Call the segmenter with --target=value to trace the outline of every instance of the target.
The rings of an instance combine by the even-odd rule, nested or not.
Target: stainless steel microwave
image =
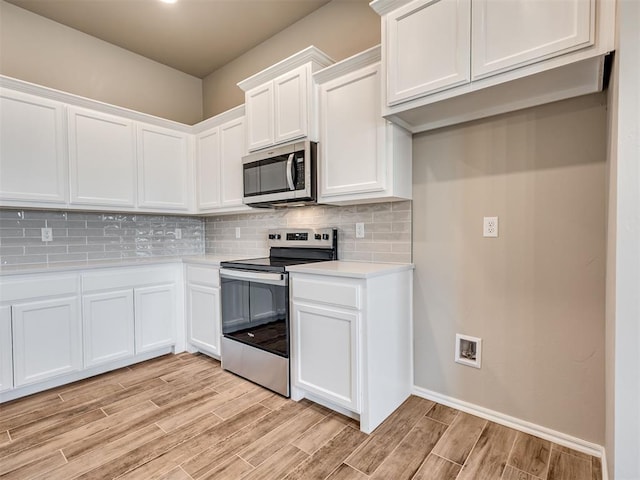
[[[255,207],[274,207],[312,204],[316,202],[316,168],[317,142],[301,141],[255,153],[243,157],[243,184],[244,188],[243,203]]]

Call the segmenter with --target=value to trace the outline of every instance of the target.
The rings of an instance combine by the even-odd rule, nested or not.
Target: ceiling
[[[6,0],[7,2],[83,32],[189,74],[202,78],[330,1],[326,0],[178,0],[173,4],[167,4],[157,0]]]

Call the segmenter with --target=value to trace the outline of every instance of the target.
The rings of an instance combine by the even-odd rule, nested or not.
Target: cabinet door
[[[220,131],[218,127],[207,132],[198,135],[196,139],[197,196],[198,202],[198,209],[210,209],[219,207],[221,202],[221,169],[220,146]],[[240,140],[244,145],[244,137]]]
[[[13,387],[13,364],[12,341],[11,318],[11,306],[0,307],[0,392],[12,389]]]
[[[68,111],[69,131],[70,189],[70,203],[86,205],[107,205],[135,207],[135,176],[136,172],[135,157],[135,133],[132,121],[126,119],[81,109],[70,107]]]
[[[308,102],[307,99],[310,86],[308,86],[308,68],[306,65],[297,68],[275,79],[273,83],[274,87],[275,122],[274,127],[274,143],[282,143],[294,139],[303,137],[307,135]]]
[[[188,341],[197,348],[214,355],[220,356],[220,338],[221,330],[220,307],[220,289],[196,284],[188,284],[187,290],[188,314]]]
[[[593,44],[594,38],[595,0],[532,1],[528,0],[512,0],[499,2],[492,0],[473,0],[472,23],[473,40],[472,45],[473,79],[481,78],[490,74],[524,65]]]
[[[384,25],[386,38],[385,49],[387,76],[387,104],[391,105],[466,83],[470,81],[470,0],[416,0],[388,14],[384,20]]]
[[[293,302],[293,339],[292,343],[293,353],[293,380],[294,386],[353,411],[359,411],[358,344],[359,313]]]
[[[83,310],[84,364],[85,368],[132,356],[134,355],[134,336],[133,289],[112,292],[89,294],[83,296]]]
[[[245,97],[245,101],[247,124],[247,150],[252,151],[274,144],[274,113],[273,82],[268,83],[255,88],[246,92]]]
[[[65,204],[67,197],[67,167],[64,146],[65,137],[62,104],[30,95],[4,89],[0,90],[0,199],[17,201]]]
[[[172,345],[175,343],[174,327],[176,312],[175,284],[136,288],[134,291],[135,315],[135,350],[137,354]]]
[[[166,210],[189,210],[188,187],[189,172],[187,136],[181,133],[147,125],[138,125],[138,203],[140,207],[145,207]]]
[[[77,307],[78,301],[77,297],[68,297],[40,301],[20,303],[12,306],[12,325],[14,344],[14,384],[18,387],[82,369],[82,345],[81,322]]]
[[[243,205],[243,176],[242,157],[244,154],[244,117],[236,120],[226,123],[220,127],[220,137],[221,177],[220,181],[222,194],[221,199],[221,206],[223,207]]]
[[[364,192],[380,191],[386,189],[385,146],[385,122],[381,115],[379,99],[381,74],[379,65],[373,65],[320,85],[320,197],[327,197]]]

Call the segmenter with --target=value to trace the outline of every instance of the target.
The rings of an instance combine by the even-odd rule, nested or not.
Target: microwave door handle
[[[295,190],[295,187],[293,177],[293,170],[292,172],[294,155],[295,154],[291,153],[288,158],[286,168],[288,185],[290,190]]]

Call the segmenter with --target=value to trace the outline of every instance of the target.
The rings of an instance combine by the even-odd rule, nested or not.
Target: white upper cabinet
[[[370,5],[382,18],[382,61],[384,73],[383,116],[414,133],[420,132],[599,91],[604,87],[605,56],[615,48],[615,1],[609,0],[373,0]]]
[[[220,139],[220,129],[217,127],[197,135],[196,140],[196,172],[197,194],[197,205],[198,211],[218,208],[220,206],[221,192],[221,170]]]
[[[237,84],[245,91],[246,117],[246,139],[247,151],[253,151],[301,138],[308,138],[313,141],[317,140],[317,121],[311,77],[312,73],[333,63],[331,59],[315,47],[309,47]]]
[[[389,14],[384,23],[386,40],[388,81],[387,88],[387,103],[391,105],[419,96],[469,82],[470,78],[470,28],[471,0],[415,0]]]
[[[188,146],[188,135],[168,129],[144,124],[138,124],[137,138],[138,168],[138,206],[153,209],[185,211],[189,210],[190,204],[190,195],[189,191],[191,170],[189,163]]]
[[[274,105],[273,84],[270,82],[246,92],[245,97],[248,129],[247,132],[247,146],[250,151],[273,145],[274,141]]]
[[[67,172],[63,104],[43,98],[2,88],[0,92],[0,198],[3,204],[22,203],[27,206],[33,203],[52,204],[57,205],[67,203]]]
[[[242,202],[243,198],[243,177],[242,158],[244,154],[244,117],[224,124],[220,128],[221,175],[221,207],[231,207],[244,206]]]
[[[243,179],[242,158],[245,153],[245,120],[243,107],[238,107],[223,114],[220,119],[223,123],[196,135],[196,164],[197,212],[223,212],[249,210],[243,203]]]
[[[308,77],[310,72],[310,67],[305,65],[297,68],[279,77],[274,80],[274,102],[275,108],[274,143],[280,143],[307,136],[308,130],[308,116],[310,84]]]
[[[101,205],[135,207],[136,177],[135,144],[135,131],[133,121],[123,118],[74,107],[68,107],[69,135],[70,197],[71,204],[88,205]]]
[[[472,21],[473,43],[472,41],[473,78],[477,79],[506,69],[510,69],[591,45],[594,43],[595,0],[532,1],[528,0],[514,0],[497,2],[493,0],[473,0]]]
[[[382,118],[380,102],[382,73],[379,61],[381,48],[376,47],[316,73],[314,79],[319,87],[320,109],[319,178],[319,202],[324,203],[344,204],[386,200],[411,199],[411,134]]]

